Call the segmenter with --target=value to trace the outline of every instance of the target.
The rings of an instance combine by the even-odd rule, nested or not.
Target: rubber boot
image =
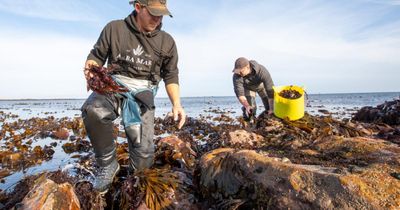
[[[133,173],[146,169],[151,167],[154,161],[154,144],[153,140],[154,134],[154,110],[148,110],[141,116],[142,120],[142,125],[136,125],[125,127],[125,129],[128,141],[129,149],[130,168]]]
[[[119,165],[116,159],[116,147],[113,134],[113,122],[117,117],[116,111],[118,107],[118,102],[116,98],[98,94],[93,92],[82,107],[82,116],[85,126],[87,132],[93,148],[98,168],[95,172],[94,188],[102,194],[106,193],[119,169]]]
[[[115,149],[109,153],[104,155],[101,157],[96,157],[96,161],[98,166],[98,168],[95,172],[95,180],[93,185],[94,189],[100,192],[100,194],[106,194],[109,188],[112,184],[114,178],[120,170],[120,166],[116,158],[116,153]]]
[[[262,99],[261,97],[264,107],[265,107],[265,111],[267,111],[267,113],[270,109],[269,104],[269,98],[267,97],[263,97]]]

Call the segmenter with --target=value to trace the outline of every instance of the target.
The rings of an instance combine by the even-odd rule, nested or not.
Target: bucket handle
[[[304,90],[304,94],[305,98],[304,99],[304,103],[305,107],[308,107],[309,103],[309,93],[308,95],[307,91]]]

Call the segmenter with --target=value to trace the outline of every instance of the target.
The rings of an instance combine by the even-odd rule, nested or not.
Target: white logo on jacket
[[[135,49],[133,49],[133,53],[135,56],[139,56],[143,54],[144,53],[143,48],[141,45],[137,45],[139,46]]]
[[[144,54],[145,52],[143,48],[139,43],[136,49],[129,50],[126,50],[127,54],[123,54],[119,53],[116,57],[117,60],[123,60],[131,63],[135,65],[131,68],[134,68],[138,70],[144,70],[142,65],[147,66],[144,68],[151,68],[151,67],[153,64],[153,62],[151,58],[151,55],[145,54]],[[141,56],[143,55],[143,53],[145,57]]]

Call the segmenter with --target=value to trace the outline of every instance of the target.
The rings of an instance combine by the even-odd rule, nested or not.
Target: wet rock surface
[[[272,158],[247,149],[238,151],[228,148],[215,150],[203,156],[200,161],[201,173],[201,179],[200,184],[202,193],[215,201],[218,207],[232,208],[240,201],[242,209],[257,209],[261,208],[284,209],[376,209],[383,208],[396,209],[400,204],[399,196],[400,190],[400,183],[392,178],[388,172],[394,169],[385,164],[381,165],[377,164],[367,168],[357,173],[352,173],[348,171],[342,171],[335,168],[287,163],[282,159]],[[392,184],[385,183],[379,184],[384,179]],[[226,200],[231,199],[229,206]]]
[[[16,205],[15,209],[51,209],[65,209],[76,210],[80,209],[80,205],[79,200],[74,191],[74,189],[71,184],[67,182],[62,184],[57,184],[53,181],[42,176],[36,180],[34,186],[28,193],[22,201],[22,202]]]
[[[226,141],[227,146],[245,148],[253,148],[262,143],[264,139],[264,137],[255,133],[244,130],[237,130],[235,131],[229,132],[229,137],[227,143]]]
[[[398,127],[382,123],[368,123],[351,120],[340,120],[327,116],[314,116],[307,114],[300,120],[292,122],[283,120],[263,113],[250,126],[242,127],[243,118],[232,118],[229,113],[216,109],[206,111],[213,114],[194,118],[188,117],[184,129],[178,130],[172,118],[156,118],[155,161],[152,168],[133,175],[128,166],[129,161],[128,148],[124,134],[119,125],[115,125],[114,136],[118,139],[117,156],[121,169],[108,193],[104,197],[94,191],[91,182],[95,168],[94,158],[81,118],[64,118],[58,119],[51,117],[22,120],[11,114],[0,112],[0,118],[3,124],[0,133],[2,148],[0,152],[0,178],[6,178],[19,170],[46,163],[54,157],[57,146],[76,161],[60,171],[47,172],[40,174],[28,176],[20,181],[13,189],[0,192],[0,206],[8,210],[19,205],[33,188],[37,188],[36,192],[56,192],[42,188],[37,180],[52,180],[54,186],[59,186],[67,182],[75,193],[77,200],[65,190],[62,196],[57,194],[56,199],[69,195],[65,200],[76,202],[81,209],[272,209],[397,209],[400,205],[399,177],[400,169],[400,150],[398,146]],[[54,141],[46,145],[38,146],[34,144],[49,139]],[[13,122],[6,121],[13,118]]]
[[[353,120],[370,123],[384,123],[390,125],[400,125],[400,98],[399,100],[389,101],[377,106],[378,107],[364,107],[360,110],[354,115]]]
[[[364,107],[354,114],[352,119],[356,121],[364,122],[366,127],[374,131],[377,138],[381,138],[400,145],[400,98],[399,100],[389,101],[379,105],[376,107]]]

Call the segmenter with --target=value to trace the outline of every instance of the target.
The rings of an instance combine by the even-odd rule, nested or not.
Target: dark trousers
[[[266,91],[262,82],[260,85],[253,87],[244,87],[245,89],[245,96],[249,104],[253,109],[254,114],[256,114],[257,109],[256,98],[256,94],[258,94],[260,96],[266,112],[267,111],[270,109],[268,99],[269,99]]]
[[[93,147],[96,161],[99,166],[105,166],[111,163],[116,157],[116,145],[113,133],[114,120],[119,116],[118,112],[123,98],[118,98],[112,95],[110,96],[94,93],[91,94],[82,107],[82,116],[88,136]],[[153,140],[154,134],[154,117],[155,111],[142,109],[141,115],[142,123],[137,129],[130,127],[125,129],[126,134],[128,141],[129,148],[130,166],[135,170],[142,170],[150,167],[153,163],[155,149]]]

